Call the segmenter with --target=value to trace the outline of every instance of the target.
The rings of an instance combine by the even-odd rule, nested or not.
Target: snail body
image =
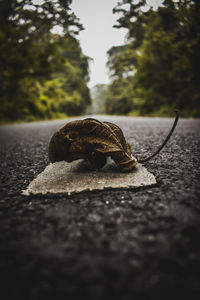
[[[161,150],[167,142],[175,129],[179,116],[178,111],[172,128],[164,142],[153,155],[141,160],[137,160],[132,154],[130,145],[128,144],[120,127],[113,123],[109,122],[101,122],[95,119],[89,118],[83,120],[71,121],[54,133],[49,144],[49,158],[52,163],[64,160],[64,161],[71,162],[78,159],[82,159],[86,160],[92,169],[100,169],[107,163],[107,157],[111,157],[122,172],[128,172],[134,169],[138,162],[145,162],[149,160],[161,151]]]
[[[71,162],[78,159],[83,159],[87,160],[90,166],[95,169],[100,169],[106,164],[107,158],[110,156],[115,162],[118,167],[123,171],[128,171],[133,169],[137,163],[137,159],[132,156],[130,146],[127,142],[121,129],[115,124],[108,122],[101,122],[95,119],[87,118],[89,119],[74,121],[70,122],[56,132],[52,137],[49,144],[49,156],[51,163],[64,160],[64,161]]]

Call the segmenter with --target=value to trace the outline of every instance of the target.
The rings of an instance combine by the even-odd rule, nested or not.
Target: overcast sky
[[[118,0],[73,0],[71,8],[79,19],[80,19],[80,23],[84,26],[85,30],[80,33],[79,37],[83,53],[91,57],[94,61],[90,65],[90,78],[89,87],[92,87],[98,83],[109,83],[108,70],[106,67],[107,57],[106,52],[113,46],[124,44],[124,40],[127,30],[123,29],[117,29],[112,27],[117,23],[116,20],[120,17],[120,13],[113,14],[112,10],[117,4]],[[149,4],[155,7],[164,0],[146,0]]]
[[[90,78],[89,87],[93,87],[95,85],[99,83],[109,83],[108,69],[106,68],[107,56],[107,52],[111,47],[120,45],[124,44],[127,30],[123,28],[119,29],[112,27],[118,22],[116,22],[120,17],[120,13],[113,14],[112,11],[114,7],[116,7],[118,2],[122,2],[119,0],[73,0],[71,7],[76,16],[80,19],[80,23],[84,26],[85,30],[81,31],[78,37],[84,54],[92,58],[93,60],[90,64]],[[148,4],[155,8],[164,1],[162,0],[146,0]],[[44,0],[32,0],[34,4],[40,4],[44,2]],[[60,29],[58,28],[51,32],[59,33]],[[129,8],[129,4],[123,6],[123,8]],[[135,4],[140,0],[134,0]]]
[[[119,45],[124,43],[124,38],[127,31],[124,29],[117,29],[113,28],[113,25],[116,24],[116,20],[119,18],[119,14],[112,14],[112,10],[116,5],[119,0],[74,0],[71,7],[75,14],[80,19],[80,23],[84,26],[85,30],[80,33],[79,37],[82,49],[85,54],[91,57],[94,61],[90,65],[90,79],[89,86],[92,87],[98,83],[108,83],[108,71],[105,65],[107,60],[106,52],[113,46]]]

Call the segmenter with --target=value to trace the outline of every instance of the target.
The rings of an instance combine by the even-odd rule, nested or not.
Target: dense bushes
[[[81,49],[78,41],[75,36],[82,28],[74,15],[70,10],[70,0],[63,1],[59,0],[54,1],[16,0],[0,1],[0,95],[0,103],[1,107],[0,114],[1,121],[7,121],[28,120],[52,118],[61,116],[83,114],[90,103],[90,94],[87,86],[88,74],[88,57],[84,56]]]
[[[108,88],[107,96],[105,100],[105,108],[108,113],[119,114],[124,114],[128,113],[136,115],[168,115],[176,108],[180,109],[182,116],[191,117],[200,117],[200,22],[200,4],[199,0],[165,0],[162,5],[156,10],[147,6],[145,0],[140,0],[136,5],[134,1],[123,1],[114,11],[121,14],[117,27],[123,27],[128,29],[128,39],[126,45],[111,48],[108,52],[109,59],[108,64],[113,81]],[[126,9],[122,6],[126,3]]]

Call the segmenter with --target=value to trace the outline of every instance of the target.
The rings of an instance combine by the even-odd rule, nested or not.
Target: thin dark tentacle
[[[164,141],[160,147],[151,155],[143,159],[138,159],[138,162],[141,163],[149,161],[151,159],[159,153],[163,148],[166,144],[170,138],[177,124],[179,117],[179,111],[177,110],[175,110],[176,116],[174,123],[169,133]]]

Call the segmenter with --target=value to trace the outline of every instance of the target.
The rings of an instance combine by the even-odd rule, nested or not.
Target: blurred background
[[[137,116],[170,116],[174,109],[179,109],[182,117],[195,118],[200,117],[200,0],[121,0],[117,1],[77,0],[0,0],[0,124],[7,123],[51,119],[88,114],[107,114]]]

